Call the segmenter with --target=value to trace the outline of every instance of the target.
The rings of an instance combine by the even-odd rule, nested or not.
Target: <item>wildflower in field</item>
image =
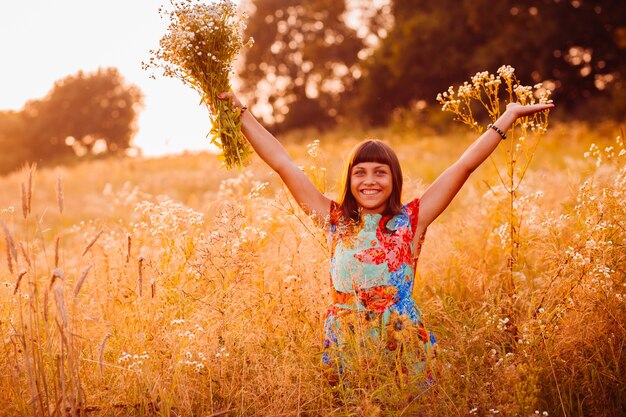
[[[230,90],[230,78],[235,60],[242,48],[253,43],[252,37],[245,41],[243,33],[246,28],[246,15],[238,12],[235,2],[228,0],[221,0],[211,3],[193,0],[177,2],[172,1],[173,11],[167,12],[162,8],[158,11],[170,22],[167,32],[160,41],[160,48],[153,52],[149,62],[144,64],[145,69],[161,68],[164,76],[178,79],[199,92],[202,102],[211,109],[211,120],[213,125],[211,142],[221,148],[223,152],[222,156],[227,167],[240,166],[244,164],[251,151],[241,132],[240,110],[228,103],[217,99],[218,93]]]
[[[145,361],[150,360],[150,355],[145,351],[141,354],[133,354],[123,351],[121,355],[117,360],[118,364],[124,366],[127,370],[134,371],[138,374],[142,374],[142,369],[144,366]]]
[[[475,74],[471,79],[471,83],[465,82],[456,89],[451,86],[444,92],[437,95],[437,101],[442,104],[442,110],[452,112],[459,121],[479,131],[483,131],[483,125],[477,122],[475,112],[472,107],[473,103],[478,104],[486,110],[491,121],[495,121],[501,114],[500,102],[507,97],[509,102],[518,102],[524,105],[537,104],[549,104],[553,102],[550,98],[551,91],[543,87],[541,83],[530,86],[522,85],[515,76],[515,69],[505,64],[497,70],[497,76],[486,71]],[[547,124],[547,112],[536,113],[530,118],[521,118],[513,125],[523,127],[523,131],[530,127],[532,131],[544,132]],[[499,88],[504,83],[504,90]],[[524,137],[523,133],[520,137]]]
[[[437,100],[442,104],[442,110],[453,113],[457,120],[479,132],[489,129],[495,130],[505,143],[501,148],[505,163],[502,169],[495,163],[499,179],[508,201],[507,207],[508,215],[493,232],[493,236],[498,238],[501,247],[507,254],[507,279],[505,283],[509,297],[514,297],[516,289],[516,274],[520,257],[522,221],[522,215],[526,201],[520,198],[521,185],[540,140],[547,130],[548,116],[552,101],[550,97],[551,91],[536,83],[533,87],[521,84],[515,75],[515,69],[506,65],[500,67],[495,74],[480,72],[471,77],[471,83],[466,82],[457,88],[450,86],[447,91],[437,96]],[[542,111],[532,112],[516,119],[508,129],[508,137],[496,124],[511,106],[539,106]],[[479,111],[486,112],[486,117],[491,123],[479,123],[481,116]],[[532,212],[528,214],[529,224],[537,216]],[[506,104],[504,114],[501,103]]]
[[[179,360],[179,364],[184,365],[191,369],[196,373],[200,373],[205,370],[206,366],[205,365],[206,358],[202,352],[197,352],[197,358],[194,358],[194,354],[190,351],[186,351],[184,356],[184,360],[182,359]]]

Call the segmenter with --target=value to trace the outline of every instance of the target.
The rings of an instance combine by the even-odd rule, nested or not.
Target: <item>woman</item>
[[[424,326],[419,309],[411,296],[416,264],[427,228],[447,207],[474,170],[479,167],[496,148],[514,122],[519,118],[552,108],[553,104],[523,105],[511,102],[497,121],[492,125],[447,169],[429,186],[422,196],[402,206],[402,174],[396,153],[384,142],[369,140],[356,146],[346,167],[341,195],[336,203],[321,193],[289,156],[284,148],[253,116],[232,93],[222,93],[217,97],[229,100],[242,111],[242,131],[256,152],[281,178],[299,205],[320,224],[327,224],[331,244],[330,267],[332,303],[327,313],[324,328],[324,363],[330,366],[332,379],[340,378],[351,370],[367,366],[390,369],[397,375],[406,375],[410,381],[432,382],[426,359],[434,353],[435,337]]]

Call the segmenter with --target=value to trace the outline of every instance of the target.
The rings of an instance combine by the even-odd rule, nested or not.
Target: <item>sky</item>
[[[180,153],[186,151],[213,150],[206,136],[210,129],[207,109],[199,105],[199,94],[178,81],[157,75],[157,79],[151,79],[148,73],[141,68],[141,62],[150,59],[149,50],[156,49],[168,23],[158,15],[158,7],[170,2],[163,0],[0,0],[0,110],[20,110],[28,100],[43,98],[51,89],[55,81],[76,73],[80,70],[94,71],[101,67],[117,67],[126,81],[139,87],[144,94],[144,109],[139,113],[138,130],[133,142],[147,156],[157,156]]]

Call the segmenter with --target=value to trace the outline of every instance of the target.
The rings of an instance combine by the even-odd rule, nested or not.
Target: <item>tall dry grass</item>
[[[257,161],[239,174],[220,171],[210,155],[191,155],[153,160],[102,161],[59,171],[30,169],[0,180],[1,255],[0,328],[4,339],[0,351],[0,414],[9,416],[98,415],[156,415],[161,416],[398,415],[563,415],[618,416],[624,411],[626,395],[625,324],[626,152],[614,129],[603,138],[585,127],[556,127],[543,141],[518,191],[519,235],[520,243],[514,303],[505,307],[507,264],[505,227],[508,196],[490,165],[482,166],[447,212],[428,230],[413,294],[440,341],[435,387],[420,395],[366,362],[344,385],[329,386],[320,368],[323,315],[329,298],[325,236],[299,211],[267,168]],[[387,139],[397,150],[405,170],[407,197],[419,194],[472,140],[466,133],[452,137],[420,136],[397,126],[393,129],[369,132],[329,133],[306,146],[289,142],[289,150],[329,196],[334,194],[342,160],[354,142],[370,135]]]

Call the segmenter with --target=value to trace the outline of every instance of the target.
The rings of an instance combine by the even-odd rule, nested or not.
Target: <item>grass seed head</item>
[[[99,239],[103,232],[103,230],[100,230],[96,235],[88,244],[84,249],[81,256],[84,256],[97,241]]]
[[[18,275],[18,276],[13,293],[15,295],[19,289],[21,281],[23,277],[27,272],[26,270],[22,270]]]
[[[29,267],[32,267],[31,261],[27,251],[22,241],[21,240],[19,244],[22,255],[24,258],[26,262]]]
[[[76,297],[80,291],[81,288],[89,272],[92,268],[94,265],[92,264],[85,268],[76,284],[74,291],[74,296]]]
[[[25,220],[28,216],[28,206],[26,192],[26,187],[24,183],[23,182],[19,185],[21,185],[21,195],[22,209],[23,217]]]
[[[104,352],[107,340],[112,336],[109,332],[104,338],[102,342],[100,347],[98,363],[101,376],[102,375],[103,375]]]
[[[56,281],[59,280],[63,280],[64,276],[63,270],[59,268],[55,268],[52,272],[50,281],[49,288],[52,288]]]
[[[55,250],[54,255],[55,253],[54,264],[55,268],[58,268],[59,266],[59,259],[60,241],[60,237],[58,236],[55,241]]]
[[[69,323],[69,316],[65,302],[64,296],[63,287],[59,282],[54,286],[53,291],[54,295],[58,312],[61,318],[63,324],[66,328]]]
[[[59,213],[63,214],[63,197],[62,180],[60,174],[57,177],[56,189],[57,195],[57,206],[58,204]]]
[[[132,242],[130,233],[128,233],[127,236],[127,249],[126,258],[125,262],[128,263],[130,259],[131,253],[131,244]]]
[[[17,264],[17,252],[12,235],[8,227],[4,221],[0,219],[0,227],[1,225],[5,234],[5,238],[7,249],[7,263],[9,270],[12,275],[13,271],[13,259]]]
[[[143,263],[145,259],[142,255],[138,260],[138,280],[137,278],[138,293],[140,297],[142,296],[143,284]]]

